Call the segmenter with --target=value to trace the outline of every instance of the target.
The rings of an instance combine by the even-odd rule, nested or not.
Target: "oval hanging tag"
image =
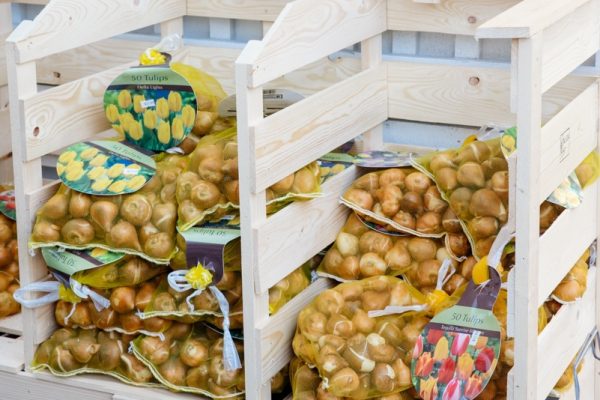
[[[11,220],[16,221],[16,211],[15,194],[13,190],[3,190],[5,191],[0,190],[0,213],[4,215]]]
[[[71,276],[78,272],[97,268],[117,261],[123,258],[126,254],[122,253],[118,253],[99,248],[84,250],[64,249],[57,247],[45,247],[41,249],[44,260],[49,267],[54,270],[65,274]]]
[[[174,71],[167,65],[141,66],[131,68],[116,78],[107,89],[104,95],[104,108],[106,117],[114,129],[127,140],[145,149],[156,151],[164,151],[180,144],[189,134],[193,129],[196,118],[197,98],[190,83],[181,75]]]
[[[420,397],[427,400],[454,400],[475,399],[483,390],[491,379],[498,362],[501,346],[501,327],[492,311],[501,287],[501,279],[495,268],[489,268],[489,280],[478,285],[471,281],[458,304],[438,314],[424,329],[418,338],[412,354],[411,373],[413,383]]]
[[[59,156],[57,166],[57,174],[64,184],[76,191],[93,195],[113,195],[133,193],[141,189],[156,173],[156,163],[150,156],[137,147],[127,143],[111,141],[79,142],[69,147]]]

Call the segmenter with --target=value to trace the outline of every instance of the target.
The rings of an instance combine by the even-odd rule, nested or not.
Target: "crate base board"
[[[79,400],[83,399],[92,400],[208,400],[204,397],[190,394],[175,393],[162,389],[156,389],[140,388],[122,383],[114,378],[100,375],[84,375],[65,378],[57,377],[45,372],[33,373],[19,371],[10,373],[0,370],[0,400]]]
[[[24,347],[23,340],[20,338],[0,337],[0,372],[17,373],[23,370],[24,362]],[[1,395],[0,398],[4,398]]]
[[[5,333],[18,336],[22,336],[23,328],[22,316],[20,313],[12,316],[0,319],[0,333]]]

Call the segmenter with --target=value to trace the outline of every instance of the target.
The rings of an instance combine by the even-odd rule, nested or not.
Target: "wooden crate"
[[[594,77],[567,76],[600,49],[598,1],[579,1],[566,5],[562,1],[480,2],[506,9],[477,29],[478,38],[513,38],[513,58],[510,70],[481,65],[448,67],[422,60],[381,62],[381,33],[391,27],[424,30],[419,24],[440,13],[449,18],[454,6],[466,6],[467,2],[446,0],[433,4],[376,1],[368,2],[299,0],[286,6],[262,42],[250,42],[236,63],[238,106],[238,140],[240,145],[241,199],[243,256],[245,335],[247,343],[247,394],[251,399],[269,399],[268,379],[289,359],[289,344],[296,326],[279,316],[268,317],[268,289],[295,266],[332,241],[348,214],[336,201],[357,173],[351,169],[325,184],[326,198],[303,204],[295,204],[273,216],[265,216],[265,189],[297,168],[365,131],[365,148],[381,148],[381,124],[389,118],[475,126],[492,122],[517,125],[519,133],[519,154],[514,185],[517,245],[516,285],[508,290],[517,307],[513,314],[517,349],[509,390],[509,399],[544,399],[592,329],[597,313],[596,274],[591,272],[590,289],[582,302],[564,308],[538,338],[537,331],[537,309],[587,246],[598,236],[598,183],[587,190],[584,206],[565,213],[541,239],[538,232],[539,204],[598,145],[599,99],[598,80]],[[273,80],[360,41],[362,50],[361,61],[355,60],[354,75],[266,119],[262,117],[262,87]],[[390,18],[417,8],[423,12],[422,18],[391,26]],[[441,32],[472,33],[476,30],[462,30],[453,23],[451,28],[440,25]]]
[[[248,399],[270,399],[269,379],[289,361],[297,313],[330,283],[319,280],[270,318],[268,312],[268,288],[332,241],[348,215],[337,199],[358,173],[353,167],[324,184],[324,197],[292,205],[266,218],[263,190],[281,178],[364,131],[366,149],[382,146],[382,123],[391,119],[474,126],[492,122],[518,125],[520,136],[517,176],[517,241],[518,253],[516,285],[509,290],[515,304],[517,358],[510,378],[510,399],[543,399],[558,378],[551,374],[537,376],[548,356],[554,366],[566,366],[587,334],[576,327],[583,315],[596,315],[596,291],[590,291],[584,302],[564,308],[556,318],[569,326],[551,323],[543,335],[537,338],[537,306],[597,234],[598,209],[588,200],[582,208],[565,213],[541,239],[537,235],[538,206],[546,194],[598,144],[598,85],[595,78],[568,74],[599,48],[591,10],[597,0],[576,0],[565,6],[561,0],[441,0],[428,4],[410,0],[241,0],[150,0],[134,3],[124,0],[81,1],[53,0],[33,22],[20,24],[7,43],[15,174],[18,183],[18,219],[33,223],[35,212],[56,190],[56,183],[43,185],[41,173],[42,157],[73,143],[105,133],[109,128],[101,108],[103,90],[150,42],[116,40],[111,37],[152,24],[160,24],[162,34],[181,33],[183,15],[260,20],[268,33],[262,41],[251,41],[242,51],[234,47],[188,46],[176,56],[215,75],[228,91],[238,94],[242,221],[246,378]],[[431,59],[388,61],[381,56],[381,34],[388,29],[438,32],[514,39],[512,68],[486,63],[442,65]],[[64,382],[67,386],[50,385],[56,393],[82,393],[94,398],[152,398],[148,390],[124,388],[112,381],[91,376],[64,380],[25,372],[9,378],[18,389],[28,385],[43,394],[41,382]],[[55,329],[51,309],[24,311],[25,362],[31,361],[35,347]],[[268,118],[262,118],[262,87],[289,87],[310,97]],[[32,227],[24,224],[19,234],[22,284],[41,280],[48,274],[39,254],[31,256],[25,247]],[[361,58],[327,57],[358,42],[362,45]],[[573,133],[568,154],[561,158],[560,136],[569,127]],[[583,232],[577,221],[587,222],[584,237],[573,243],[573,231]],[[597,199],[598,184],[586,192],[586,198]],[[558,250],[558,258],[545,258],[544,249]],[[38,93],[36,83],[59,85]],[[177,399],[186,397],[162,392],[160,398]],[[573,33],[566,21],[573,20],[580,30]],[[569,346],[549,345],[549,336]],[[99,9],[111,17],[98,19]],[[539,267],[549,259],[553,266]],[[545,268],[554,268],[554,274],[545,273]],[[73,63],[85,57],[89,63]]]

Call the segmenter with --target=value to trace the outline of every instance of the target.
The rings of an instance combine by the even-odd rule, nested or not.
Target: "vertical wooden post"
[[[38,280],[47,273],[38,263],[28,250],[28,244],[35,213],[29,211],[29,194],[43,185],[42,174],[41,157],[27,162],[25,151],[28,134],[25,130],[24,99],[36,94],[37,90],[36,65],[34,61],[23,64],[16,64],[16,49],[13,42],[7,42],[7,65],[9,88],[10,113],[16,202],[16,212],[18,223],[18,237],[20,276],[20,282],[23,286]],[[35,311],[26,308],[21,310],[23,321],[23,334],[25,357],[25,365],[30,365],[36,346],[36,324]]]
[[[263,102],[262,87],[250,88],[248,84],[248,68],[246,64],[240,62],[242,55],[236,64],[236,79],[238,144],[240,195],[240,208],[242,243],[242,270],[243,292],[245,376],[246,399],[267,400],[271,398],[270,381],[263,382],[262,343],[257,327],[261,325],[269,317],[268,304],[268,292],[258,293],[256,289],[256,271],[258,270],[256,232],[255,228],[266,220],[266,192],[253,193],[251,188],[255,171],[254,160],[255,156],[252,144],[250,128],[263,118]]]
[[[516,189],[516,268],[515,317],[515,350],[513,399],[530,399],[534,400],[545,398],[547,393],[537,393],[538,338],[537,279],[539,272],[539,203],[540,182],[541,102],[542,104],[541,81],[542,32],[528,39],[519,39],[517,53],[517,69],[519,78],[517,84],[517,114],[518,148]]]
[[[596,326],[600,328],[600,273],[598,272],[600,268],[600,200],[599,200],[597,206],[597,216],[596,223],[597,231],[596,254],[597,255],[596,262],[596,297],[595,301],[596,309],[595,316],[596,314]],[[594,366],[594,386],[595,384],[594,393],[594,399],[600,399],[600,361],[593,358]],[[600,119],[597,126],[598,144],[599,147],[594,151],[600,151]],[[596,182],[598,195],[597,200],[600,198],[600,182]],[[600,68],[600,64],[596,64],[596,68]],[[599,89],[598,97],[600,98],[600,91]]]
[[[4,41],[4,35],[7,35],[12,29],[12,20],[11,3],[0,3],[0,40]],[[13,174],[12,161],[8,158],[0,158],[0,184],[13,182]],[[0,92],[0,111],[3,107],[3,96]],[[9,146],[9,144],[3,143],[0,146]],[[0,68],[6,68],[6,66],[0,64]],[[4,50],[3,46],[0,45],[0,51]],[[2,58],[0,54],[0,59]],[[1,81],[0,85],[2,85]]]
[[[382,35],[379,34],[361,42],[361,68],[364,70],[380,65],[382,62]],[[364,150],[383,150],[383,126],[381,123],[380,125],[363,134],[363,144]]]

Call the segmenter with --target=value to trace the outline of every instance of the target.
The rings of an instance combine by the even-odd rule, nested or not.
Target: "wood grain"
[[[194,16],[247,20],[268,21],[274,21],[285,6],[291,0],[187,0],[187,15]]]
[[[370,0],[366,1],[352,0],[345,1],[333,0],[324,0],[317,2],[310,0],[297,0],[287,5],[261,43],[261,48],[249,63],[248,70],[250,87],[257,87],[289,72],[309,64],[363,40],[381,33],[386,30],[386,2],[382,0]]]
[[[179,0],[151,0],[139,1],[117,0],[98,0],[85,2],[74,0],[53,0],[39,14],[25,32],[13,39],[17,39],[17,61],[22,63],[82,46],[94,42],[185,15],[186,11],[186,2]]]
[[[564,211],[540,239],[540,266],[544,272],[538,276],[538,290],[537,303],[540,307],[555,288],[600,233],[596,224],[590,222],[598,220],[598,182],[584,190],[584,198],[582,204],[577,208]]]
[[[22,370],[24,363],[24,347],[23,340],[20,338],[0,337],[0,354],[2,354],[0,365],[0,371],[16,374]]]
[[[598,102],[599,86],[597,82],[589,87],[563,109],[542,128],[541,157],[540,203],[544,201],[560,184],[583,160],[598,144],[598,136],[599,106]]]
[[[278,372],[287,365],[293,356],[291,343],[295,333],[297,324],[297,317],[300,312],[310,304],[316,296],[325,290],[335,285],[331,280],[324,278],[320,278],[314,282],[297,296],[291,300],[262,326],[258,327],[259,336],[262,343],[262,374],[261,381],[267,382]]]
[[[263,190],[311,162],[364,132],[384,122],[387,118],[387,92],[385,68],[380,66],[369,69],[299,102],[262,120],[250,130],[252,145],[255,150],[255,170],[252,188],[254,192]]]
[[[23,331],[23,325],[22,316],[20,313],[11,316],[0,319],[0,332],[14,335],[21,336]]]
[[[520,0],[444,0],[436,4],[420,4],[410,0],[388,0],[388,30],[407,31],[436,32],[442,33],[464,35],[473,35],[478,26],[483,23],[514,6]]]
[[[563,306],[546,327],[540,334],[537,349],[538,354],[543,355],[539,359],[536,371],[539,395],[535,398],[539,400],[546,399],[546,396],[554,386],[566,368],[577,354],[587,336],[595,326],[596,304],[596,269],[592,268],[588,274],[587,290],[583,298],[575,303]],[[588,398],[592,393],[584,392],[583,398]]]
[[[559,0],[523,0],[511,8],[483,24],[476,30],[476,37],[481,38],[528,38],[542,31],[572,13],[579,7],[591,0],[571,0],[567,1]]]
[[[596,1],[589,1],[558,22],[544,30],[544,46],[542,61],[542,93],[547,90],[562,79],[598,51],[600,47],[600,4]]]
[[[339,204],[339,198],[342,193],[358,176],[358,171],[353,167],[332,178],[323,185],[323,196],[306,202],[296,202],[292,204],[268,218],[265,223],[257,227],[256,245],[258,262],[257,285],[260,292],[266,291],[294,270],[334,241],[341,228],[345,222],[349,213],[347,208]]]

